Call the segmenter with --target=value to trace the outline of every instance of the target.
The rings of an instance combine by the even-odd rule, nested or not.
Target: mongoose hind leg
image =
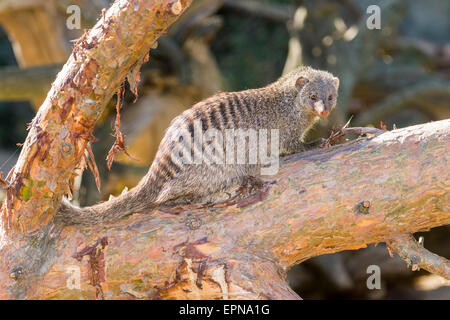
[[[304,144],[304,147],[305,151],[317,148],[319,148],[324,145],[327,140],[328,139],[320,138],[312,142]]]
[[[247,176],[243,178],[243,181],[241,186],[238,190],[239,193],[245,197],[247,197],[255,193],[263,188],[264,184],[264,183],[261,179],[261,178],[254,176]]]
[[[322,138],[320,138],[310,143],[305,143],[299,140],[293,141],[290,142],[285,145],[280,152],[280,156],[282,157],[297,153],[308,151],[317,148],[319,148],[326,143],[326,139]]]
[[[241,186],[237,190],[235,196],[230,193],[226,192],[228,194],[228,198],[222,201],[214,203],[209,203],[214,207],[223,207],[233,205],[237,201],[244,198],[247,198],[260,190],[264,187],[264,183],[259,177],[251,176],[246,176],[242,178]]]

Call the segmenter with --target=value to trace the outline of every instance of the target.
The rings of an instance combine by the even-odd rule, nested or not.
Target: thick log
[[[432,273],[439,275],[448,280],[450,280],[450,261],[426,250],[421,243],[416,241],[412,235],[401,235],[388,241],[387,245],[396,252],[407,263],[408,267],[411,267],[413,271],[419,270],[422,268]]]
[[[194,205],[146,214],[136,214],[113,224],[88,227],[69,227],[53,226],[53,241],[38,244],[53,256],[48,272],[43,273],[28,297],[44,299],[88,299],[96,297],[110,299],[141,299],[145,298],[184,299],[294,299],[299,298],[285,283],[285,271],[292,266],[314,256],[345,250],[362,248],[369,244],[388,240],[402,234],[418,232],[450,223],[449,178],[448,164],[450,159],[450,119],[387,132],[372,138],[363,138],[337,146],[289,156],[283,160],[278,174],[265,180],[265,188],[230,205],[203,206]],[[9,286],[27,275],[17,266],[8,263],[8,268],[18,280],[12,280],[0,272],[0,297],[9,298]],[[80,281],[71,282],[76,274],[80,274]]]

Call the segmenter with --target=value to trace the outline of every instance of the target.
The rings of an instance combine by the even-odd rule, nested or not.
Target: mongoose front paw
[[[244,178],[241,186],[238,191],[243,197],[247,197],[251,195],[253,193],[263,188],[264,184],[264,182],[259,178],[253,176],[249,176]]]
[[[326,147],[327,143],[327,139],[321,138],[318,139],[310,143],[304,145],[306,150],[310,150],[316,148],[321,148]]]

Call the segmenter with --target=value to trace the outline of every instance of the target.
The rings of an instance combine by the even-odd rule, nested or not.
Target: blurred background
[[[434,0],[398,1],[334,0],[195,0],[193,4],[158,42],[158,46],[151,50],[149,63],[143,64],[138,101],[128,88],[122,113],[121,127],[130,154],[140,161],[121,155],[109,172],[106,167],[106,155],[114,142],[113,131],[116,97],[111,100],[94,133],[98,141],[92,144],[102,183],[102,190],[98,193],[92,173],[87,170],[75,182],[74,201],[82,206],[92,204],[134,186],[147,171],[166,128],[174,117],[197,102],[219,91],[232,91],[263,86],[299,65],[307,65],[331,71],[341,79],[338,106],[330,118],[320,123],[311,134],[311,139],[328,134],[332,126],[341,126],[352,116],[351,126],[386,126],[388,130],[431,121],[450,118],[450,1]],[[54,79],[71,52],[74,40],[80,37],[85,29],[92,27],[111,2],[107,0],[0,0],[0,171],[6,175],[14,165],[20,152],[20,146],[27,134],[26,128],[44,99]],[[317,257],[292,268],[287,276],[292,286],[304,299],[450,299],[450,282],[423,271],[412,272],[399,257],[390,258],[384,243],[356,251],[348,251]],[[444,226],[423,234],[426,248],[450,259],[450,226]],[[381,289],[369,290],[366,285],[369,265],[378,265],[381,270]],[[375,12],[366,10],[372,3],[380,7],[381,29],[368,29],[367,22]],[[75,11],[66,8],[77,4],[80,15],[80,28],[73,29]],[[0,203],[5,198],[0,189]]]

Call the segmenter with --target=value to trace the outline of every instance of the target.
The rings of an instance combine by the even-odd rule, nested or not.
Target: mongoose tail
[[[73,205],[64,197],[58,212],[58,217],[64,224],[71,225],[91,225],[112,222],[131,214],[153,209],[157,206],[155,201],[161,189],[158,183],[148,181],[145,184],[141,183],[131,190],[111,199],[107,201],[96,204],[92,206],[81,208]],[[148,189],[144,191],[143,188]]]

